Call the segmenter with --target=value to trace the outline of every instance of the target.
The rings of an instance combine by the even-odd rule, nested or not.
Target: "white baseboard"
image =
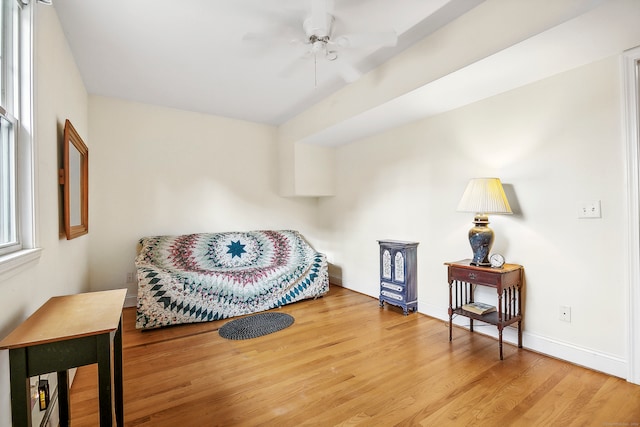
[[[628,369],[628,363],[623,359],[615,356],[579,346],[530,333],[523,332],[523,340],[526,344],[526,348],[554,357],[582,366],[624,379],[627,379]]]
[[[124,306],[125,307],[136,307],[137,303],[137,296],[133,295],[127,295],[125,299]]]
[[[330,284],[333,284],[338,286],[342,286],[342,277],[340,276],[329,275],[329,280]]]
[[[523,348],[556,358],[591,369],[621,378],[626,379],[628,372],[628,363],[624,359],[608,354],[539,335],[523,331]],[[448,311],[440,306],[418,301],[418,312],[448,322]],[[517,328],[508,327],[503,330],[503,341],[517,346]],[[474,328],[474,333],[478,332],[498,339],[498,330],[494,327],[486,327]],[[462,316],[456,316],[453,320],[454,325],[464,326],[469,324],[469,319]],[[482,322],[477,322],[473,325],[482,324]]]
[[[41,418],[32,415],[32,422],[36,421],[40,427],[59,427],[58,391],[57,373],[51,373],[46,375],[53,386],[50,392],[50,402],[46,411]],[[70,389],[76,374],[77,368],[71,368],[68,372],[69,380],[68,385]],[[37,411],[38,405],[36,404],[32,411]]]
[[[59,426],[60,422],[59,421],[58,398],[58,390],[56,385],[54,390],[50,393],[51,398],[49,406],[40,423],[40,427],[48,427]]]

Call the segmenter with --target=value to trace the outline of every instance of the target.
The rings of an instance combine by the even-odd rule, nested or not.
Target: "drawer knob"
[[[470,272],[468,276],[469,278],[473,280],[476,279],[476,274],[472,272]]]

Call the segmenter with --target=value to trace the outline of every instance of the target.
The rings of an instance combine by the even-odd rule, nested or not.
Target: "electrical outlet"
[[[559,313],[559,320],[571,323],[571,307],[567,306],[560,306]]]
[[[601,203],[599,199],[594,201],[584,201],[578,203],[578,218],[601,218]]]
[[[126,275],[126,283],[134,283],[135,275],[136,274],[132,272],[128,272]]]

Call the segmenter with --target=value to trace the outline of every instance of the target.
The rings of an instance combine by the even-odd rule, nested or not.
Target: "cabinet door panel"
[[[389,250],[388,249],[384,249],[382,256],[381,265],[382,263],[382,273],[381,271],[382,278],[386,279],[391,280],[392,275],[391,272],[391,255]]]
[[[394,256],[394,281],[404,283],[405,279],[405,259],[403,251],[397,251]]]

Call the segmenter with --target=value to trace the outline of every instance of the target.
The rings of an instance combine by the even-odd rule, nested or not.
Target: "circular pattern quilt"
[[[176,324],[215,320],[262,311],[304,299],[318,297],[328,292],[328,276],[326,256],[314,250],[297,231],[281,230],[266,230],[245,232],[201,233],[177,236],[155,236],[140,239],[140,250],[136,259],[138,279],[138,294],[136,327],[145,329]]]

